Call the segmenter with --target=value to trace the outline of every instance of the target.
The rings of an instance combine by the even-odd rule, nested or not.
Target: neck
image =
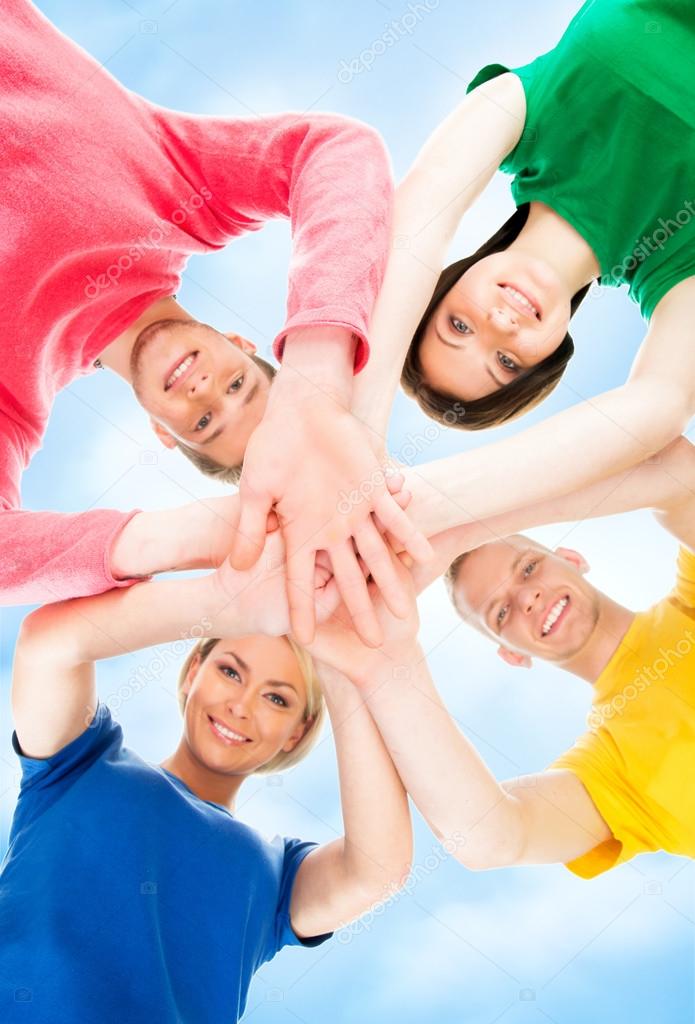
[[[131,355],[136,340],[141,331],[155,321],[163,319],[177,319],[186,320],[191,319],[191,315],[172,297],[167,297],[154,303],[132,324],[106,347],[99,357],[103,366],[107,367],[132,385],[131,362]]]
[[[539,202],[531,202],[527,222],[508,249],[522,251],[542,260],[552,268],[563,282],[571,296],[600,275],[600,266],[592,249],[582,237],[568,222],[549,207]]]
[[[219,804],[227,808],[230,812],[234,811],[237,794],[246,777],[245,775],[227,775],[212,771],[195,759],[183,737],[175,752],[162,762],[161,766],[184,782],[200,799]]]
[[[589,640],[578,654],[562,664],[562,668],[584,679],[593,685],[599,678],[618,648],[635,617],[635,613],[604,596],[595,628]]]

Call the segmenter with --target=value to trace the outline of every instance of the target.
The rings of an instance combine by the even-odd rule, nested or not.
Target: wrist
[[[319,389],[345,406],[349,406],[352,395],[354,356],[357,339],[350,329],[335,325],[313,325],[292,330],[285,339],[282,367],[271,392],[271,399],[290,397],[294,399],[313,395]]]

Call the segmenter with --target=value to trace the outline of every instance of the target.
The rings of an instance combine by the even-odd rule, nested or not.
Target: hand
[[[432,554],[428,541],[414,527],[389,490],[385,475],[374,454],[366,431],[340,404],[321,391],[315,391],[292,406],[269,403],[266,415],[249,442],[240,484],[241,516],[231,559],[236,568],[249,568],[262,548],[267,514],[275,506],[287,549],[287,580],[292,629],[300,643],[308,644],[314,636],[313,576],[318,550],[328,552],[337,586],[356,629],[367,644],[379,645],[381,632],[357,557],[359,553],[393,615],[408,615],[407,593],[394,570],[387,545],[371,517],[374,512],[380,523],[416,561],[426,561]]]
[[[328,620],[317,628],[313,642],[306,647],[316,661],[340,672],[358,685],[366,685],[385,670],[392,671],[399,666],[417,656],[417,642],[419,622],[415,588],[410,573],[401,560],[391,553],[393,569],[407,596],[408,606],[407,615],[403,618],[395,617],[388,609],[383,598],[372,583],[368,585],[374,604],[375,611],[383,636],[383,644],[377,649],[366,646],[351,625],[345,606],[341,605]]]
[[[235,570],[227,558],[210,578],[213,595],[213,632],[223,635],[227,632],[243,635],[264,634],[272,636],[282,636],[291,633],[290,617],[287,596],[285,550],[280,531],[267,535],[261,557],[250,570]],[[318,621],[326,621],[334,612],[341,601],[326,554],[319,551],[309,596],[316,607]]]

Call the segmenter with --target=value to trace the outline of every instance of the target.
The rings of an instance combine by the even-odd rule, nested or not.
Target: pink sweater
[[[100,592],[116,585],[108,564],[113,540],[133,513],[97,510],[74,515],[20,510],[20,476],[41,443],[56,392],[90,371],[96,356],[155,300],[176,293],[189,255],[222,249],[232,239],[278,216],[292,220],[293,249],[289,272],[288,318],[274,345],[279,358],[287,329],[313,324],[342,324],[360,336],[355,371],[368,360],[367,326],[385,266],[392,201],[388,159],[377,133],[356,121],[331,115],[285,114],[248,119],[196,116],[160,108],[125,89],[25,0],[4,0],[0,53],[0,151],[3,199],[0,211],[0,319],[4,352],[0,399],[0,604],[35,603]]]

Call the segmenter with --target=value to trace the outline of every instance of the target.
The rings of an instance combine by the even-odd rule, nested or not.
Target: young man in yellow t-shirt
[[[588,681],[594,689],[587,730],[573,747],[543,772],[499,783],[450,717],[432,683],[421,649],[404,647],[404,663],[395,669],[376,653],[358,682],[412,799],[434,831],[466,866],[479,869],[521,864],[563,862],[582,877],[590,878],[644,851],[660,849],[695,857],[695,697],[695,448],[682,437],[641,466],[562,499],[448,531],[432,538],[437,563],[414,571],[416,589],[421,589],[463,549],[446,574],[458,613],[498,643],[500,655],[510,664],[530,667],[532,657],[540,657]],[[646,506],[653,507],[662,525],[680,540],[676,584],[672,592],[647,611],[634,613],[591,585],[585,577],[587,564],[579,553],[562,547],[554,552],[512,531],[546,523],[610,514]],[[341,637],[324,656],[339,658]],[[412,512],[417,523],[417,495]]]

